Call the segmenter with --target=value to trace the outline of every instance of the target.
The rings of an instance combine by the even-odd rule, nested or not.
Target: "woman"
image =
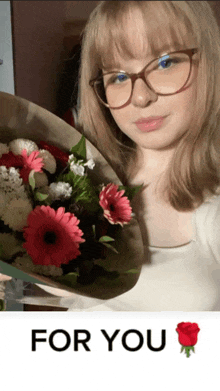
[[[207,1],[192,2],[188,1],[102,1],[92,13],[84,32],[81,59],[79,125],[115,169],[121,179],[129,185],[143,184],[143,190],[136,198],[134,206],[142,231],[142,236],[146,252],[144,264],[137,284],[128,292],[90,310],[172,311],[198,311],[218,309],[219,288],[217,279],[219,271],[220,253],[220,198],[217,194],[219,183],[219,92],[220,41],[218,26]]]

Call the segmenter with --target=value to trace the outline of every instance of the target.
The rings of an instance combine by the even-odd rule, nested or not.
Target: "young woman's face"
[[[109,109],[120,130],[136,143],[139,148],[160,150],[165,149],[170,149],[176,146],[178,142],[187,131],[194,115],[194,105],[196,98],[196,67],[194,64],[189,81],[183,91],[172,95],[164,96],[158,95],[149,89],[145,82],[140,78],[135,81],[132,97],[130,103],[125,107],[117,109]],[[135,59],[125,60],[121,57],[117,57],[121,68],[118,69],[130,73],[138,73],[153,59],[152,55],[140,55]],[[182,49],[188,49],[194,46],[190,46]],[[165,49],[161,54],[167,53]],[[170,52],[177,49],[171,48]],[[151,122],[147,121],[153,117]]]

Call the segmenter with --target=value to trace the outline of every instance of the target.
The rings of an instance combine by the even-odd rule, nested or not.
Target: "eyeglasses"
[[[181,91],[185,86],[190,78],[192,67],[192,56],[199,51],[195,47],[194,49],[190,49],[172,52],[163,55],[153,60],[145,66],[141,72],[132,74],[122,71],[114,71],[102,74],[89,82],[90,86],[93,87],[98,98],[106,107],[113,109],[123,108],[130,103],[135,81],[140,78],[144,81],[149,88],[158,95],[172,95]]]

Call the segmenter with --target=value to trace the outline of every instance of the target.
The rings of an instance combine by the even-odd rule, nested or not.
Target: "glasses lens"
[[[173,54],[165,55],[151,63],[149,67],[146,68],[145,76],[148,82],[151,86],[155,92],[163,94],[171,94],[176,92],[182,88],[186,82],[189,76],[190,72],[190,59],[188,55],[184,53],[175,53]]]
[[[95,83],[96,92],[102,101],[110,106],[110,107],[115,108],[122,106],[129,100],[131,94],[132,84],[130,77],[126,74],[122,72],[115,73],[110,73],[103,76],[103,81],[100,80]]]

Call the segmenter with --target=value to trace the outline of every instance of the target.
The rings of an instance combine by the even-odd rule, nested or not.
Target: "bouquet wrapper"
[[[58,147],[64,151],[67,151],[81,139],[81,133],[58,117],[45,109],[31,102],[17,96],[2,92],[0,92],[0,143],[6,143],[18,138],[26,138],[36,142],[43,141]],[[24,302],[30,302],[36,304],[50,304],[55,306],[61,304],[54,297],[68,298],[74,294],[79,301],[81,296],[85,296],[102,300],[112,298],[132,288],[138,280],[138,274],[122,277],[118,282],[105,282],[100,276],[100,280],[88,286],[73,286],[55,282],[50,278],[35,273],[31,273],[18,269],[4,261],[0,260],[0,273],[34,284],[38,284],[36,288],[41,291],[40,294],[27,294],[24,298]],[[144,252],[140,229],[139,225],[136,219],[132,218],[131,223],[124,227],[120,236],[116,238],[116,243],[119,247],[119,255],[109,251],[106,260],[103,261],[113,270],[125,271],[142,265]],[[86,138],[86,148],[87,152],[93,159],[95,163],[95,167],[91,172],[91,177],[100,183],[106,184],[112,182],[118,185],[122,184],[118,176],[101,152],[97,150],[93,144]]]

